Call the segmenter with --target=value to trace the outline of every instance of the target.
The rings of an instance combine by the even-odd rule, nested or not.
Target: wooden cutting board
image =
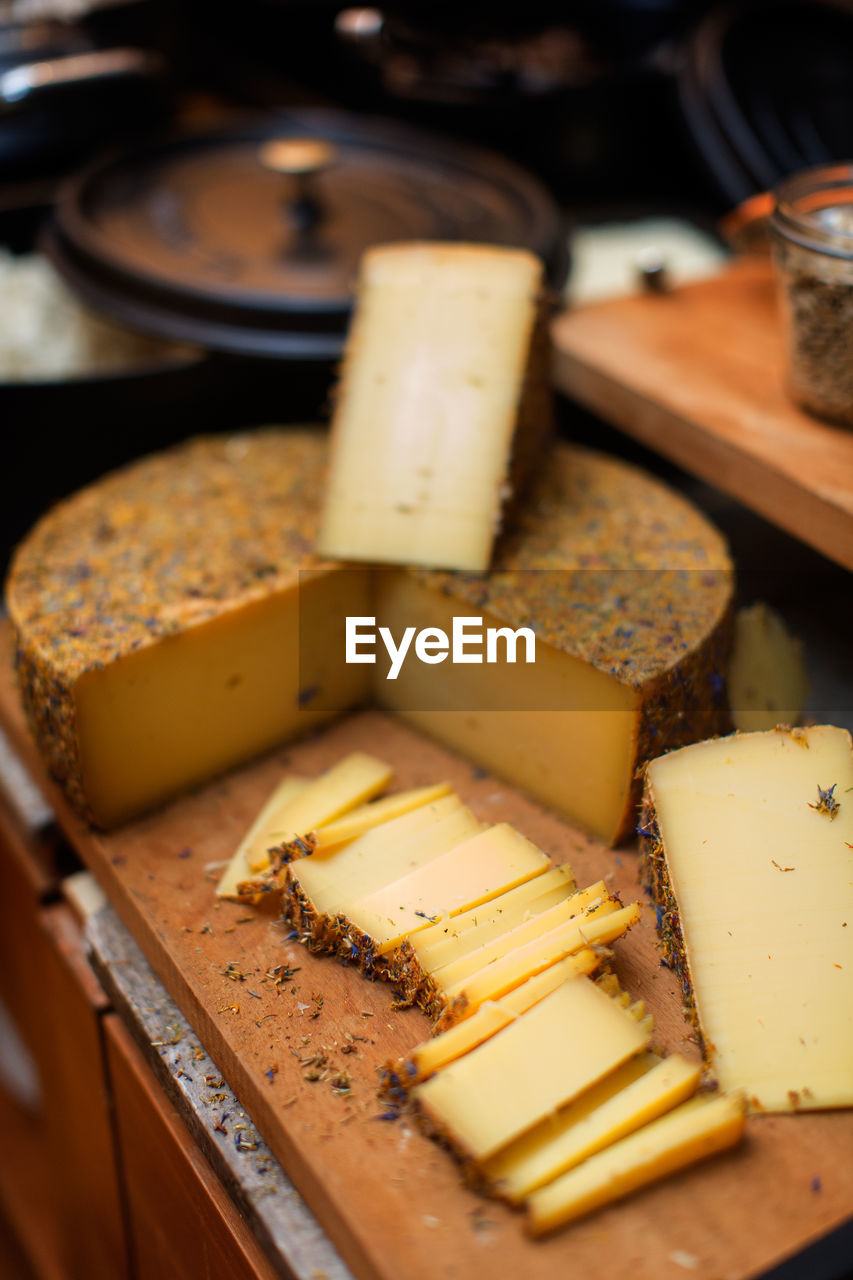
[[[559,1280],[629,1274],[633,1280],[665,1280],[690,1274],[700,1280],[753,1276],[838,1225],[853,1210],[853,1112],[750,1118],[744,1145],[539,1243],[526,1239],[520,1216],[463,1188],[451,1157],[417,1131],[410,1119],[384,1120],[376,1096],[377,1070],[387,1058],[405,1053],[427,1034],[427,1021],[418,1011],[394,1011],[391,991],[333,960],[308,954],[269,911],[215,903],[213,865],[228,857],[277,778],[287,769],[311,777],[356,747],[392,760],[401,788],[447,777],[482,820],[509,820],[560,862],[568,861],[582,884],[605,875],[627,901],[639,893],[635,850],[612,852],[505,785],[377,711],[361,712],[110,835],[95,833],[74,816],[45,776],[23,722],[6,639],[0,649],[0,721],[21,757],[48,796],[70,840],[100,883],[159,976],[353,1271],[366,1280],[444,1280],[487,1274],[494,1280]],[[641,925],[617,946],[620,979],[655,1013],[659,1042],[688,1054],[697,1054],[672,975],[660,965],[649,908]],[[266,971],[284,963],[297,971],[277,990]],[[332,1079],[342,1071],[352,1078],[349,1094],[336,1093]],[[313,1082],[305,1077],[330,1067],[333,1075]]]
[[[711,280],[658,295],[643,294],[600,303],[561,314],[553,324],[555,386],[625,432],[715,486],[847,568],[853,569],[853,431],[825,424],[799,410],[788,397],[785,382],[785,352],[770,263],[745,259]]]

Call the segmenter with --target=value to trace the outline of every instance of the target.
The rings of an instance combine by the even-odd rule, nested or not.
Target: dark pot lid
[[[359,256],[371,244],[412,239],[460,240],[528,247],[545,259],[551,285],[558,288],[566,271],[564,230],[559,212],[545,189],[524,170],[495,154],[450,142],[410,128],[328,110],[280,114],[218,132],[172,138],[101,160],[62,189],[46,247],[60,271],[86,301],[120,321],[152,333],[242,354],[325,360],[341,354]]]

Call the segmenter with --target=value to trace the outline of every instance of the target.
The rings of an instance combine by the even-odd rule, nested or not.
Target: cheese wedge
[[[323,851],[347,842],[380,825],[450,794],[452,788],[448,782],[401,791],[361,806],[335,821],[326,823],[302,838],[303,845],[307,845],[311,851]]]
[[[397,1073],[400,1079],[409,1086],[428,1078],[444,1066],[465,1054],[509,1024],[516,1018],[573,977],[592,974],[602,962],[602,954],[589,949],[584,949],[545,970],[497,1001],[487,1001],[470,1017],[416,1047]]]
[[[347,344],[333,422],[329,481],[318,543],[321,553],[336,558],[482,570],[488,567],[507,491],[511,463],[527,460],[551,426],[541,339],[534,342],[542,279],[541,263],[528,252],[491,246],[418,243],[384,246],[367,251],[362,260],[356,308]]]
[[[245,838],[245,857],[252,872],[262,872],[270,866],[269,849],[287,844],[298,834],[333,819],[378,794],[387,787],[393,772],[390,766],[364,753],[354,752],[312,781],[296,795],[285,798],[276,805],[273,796]]]
[[[724,678],[730,632],[732,577],[724,542],[689,506],[634,468],[581,451],[557,449],[548,459],[513,532],[498,545],[489,578],[444,573],[386,571],[377,582],[376,616],[398,641],[408,626],[452,633],[454,616],[476,617],[488,628],[535,626],[536,662],[506,661],[506,646],[499,646],[497,664],[405,661],[396,679],[385,679],[388,663],[376,667],[374,697],[415,726],[528,792],[610,844],[633,834],[641,790],[636,768],[653,754],[730,728]]]
[[[540,875],[550,867],[548,856],[505,822],[481,832],[405,876],[365,896],[346,910],[352,924],[373,939],[380,954],[387,952],[416,930],[444,914],[451,915],[488,901],[522,883]]]
[[[243,900],[243,895],[238,893],[238,886],[249,880],[252,874],[247,855],[248,848],[266,828],[273,814],[296,798],[309,785],[308,780],[293,776],[289,776],[280,783],[269,798],[235,852],[223,874],[216,889],[217,897],[238,900]]]
[[[711,1155],[736,1144],[742,1136],[745,1121],[742,1101],[737,1095],[692,1099],[598,1154],[532,1194],[527,1203],[527,1226],[534,1236],[542,1235]]]
[[[483,1166],[482,1173],[494,1193],[517,1204],[533,1191],[682,1103],[697,1090],[701,1076],[701,1067],[676,1055],[664,1059],[648,1052],[631,1059],[580,1096],[577,1100],[507,1147]]]
[[[260,431],[240,436],[201,438],[113,473],[56,507],[37,525],[15,556],[7,585],[7,603],[16,628],[19,676],[25,708],[47,765],[83,816],[101,826],[114,826],[324,722],[367,697],[369,670],[344,663],[345,616],[371,611],[369,576],[356,570],[341,574],[314,558],[311,549],[324,456],[323,436],[315,431]],[[316,632],[312,645],[300,644],[300,623]]]
[[[465,1158],[482,1162],[646,1046],[649,1032],[584,976],[565,983],[494,1036],[411,1091],[418,1107],[431,1126]]]
[[[853,1105],[853,756],[850,735],[842,729],[822,725],[800,730],[747,733],[695,745],[653,761],[647,772],[643,871],[656,901],[665,955],[681,976],[687,1000],[692,1003],[708,1055],[723,1089],[743,1088],[754,1110],[784,1111]]]
[[[800,723],[809,688],[803,643],[790,634],[781,617],[764,603],[758,603],[739,609],[735,616],[733,645],[729,669],[729,699],[734,726],[741,731],[770,730],[780,723],[792,726]]]
[[[471,976],[446,989],[441,989],[439,982],[426,1011],[438,1019],[436,1029],[443,1029],[477,1010],[485,1000],[496,999],[568,956],[584,948],[605,946],[627,931],[639,918],[639,904],[634,903],[603,916],[579,922],[569,921],[541,937],[489,964]]]

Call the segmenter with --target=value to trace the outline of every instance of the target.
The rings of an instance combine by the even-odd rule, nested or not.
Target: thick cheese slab
[[[356,308],[348,341],[333,422],[329,480],[318,544],[322,553],[335,558],[479,570],[487,569],[509,485],[513,453],[522,459],[541,442],[551,426],[543,345],[534,341],[542,287],[542,264],[528,252],[491,246],[418,243],[384,246],[368,251],[362,260]]]
[[[847,731],[824,726],[743,734],[691,746],[652,762],[647,772],[647,810],[644,819],[645,874],[657,903],[665,953],[680,973],[712,1064],[723,1088],[743,1088],[753,1109],[783,1111],[853,1105],[853,752]]]
[[[744,1131],[743,1100],[736,1096],[694,1098],[598,1154],[531,1195],[528,1201],[528,1227],[533,1235],[541,1235],[577,1219],[689,1165],[736,1144]]]
[[[593,1155],[654,1120],[690,1097],[698,1089],[702,1067],[675,1054],[664,1059],[649,1053],[631,1059],[583,1094],[574,1102],[506,1148],[483,1166],[482,1173],[493,1192],[515,1203]]]
[[[565,983],[507,1027],[412,1090],[417,1106],[437,1133],[447,1140],[463,1157],[479,1162],[488,1158],[645,1047],[650,1033],[635,1019],[585,976]]]
[[[38,524],[15,555],[7,587],[8,610],[16,632],[18,674],[26,710],[47,765],[83,815],[101,825],[115,825],[372,697],[608,840],[634,829],[634,768],[657,752],[723,729],[731,568],[722,539],[690,505],[632,467],[579,449],[556,446],[509,536],[502,540],[490,578],[385,570],[379,591],[375,574],[318,560],[312,546],[323,492],[324,440],[318,432],[272,430],[194,441],[115,473],[57,507]],[[500,625],[537,622],[537,660],[533,666],[405,663],[397,681],[386,680],[383,666],[345,663],[345,617],[375,615],[378,627],[449,626],[453,615],[493,617]]]

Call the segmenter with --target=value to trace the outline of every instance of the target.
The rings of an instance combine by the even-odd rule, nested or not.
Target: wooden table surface
[[[744,259],[712,279],[658,295],[644,294],[607,301],[563,313],[553,323],[555,386],[617,427],[849,569],[853,569],[853,430],[828,425],[799,410],[788,397],[785,382],[785,353],[770,264],[764,260]]]
[[[705,1280],[754,1276],[844,1221],[853,1208],[853,1112],[751,1118],[743,1146],[538,1243],[526,1239],[518,1215],[463,1188],[451,1157],[422,1135],[408,1118],[386,1121],[376,1097],[377,1070],[385,1060],[410,1050],[429,1030],[419,1011],[394,1011],[391,991],[332,960],[307,954],[270,912],[214,900],[215,866],[228,857],[265,796],[286,769],[311,777],[355,747],[373,751],[393,761],[400,787],[447,777],[482,819],[510,821],[560,862],[569,861],[582,883],[605,875],[627,901],[638,893],[636,855],[631,849],[613,853],[526,798],[377,711],[361,712],[110,835],[95,833],[72,814],[43,772],[23,722],[6,647],[0,655],[0,722],[56,811],[64,830],[228,1084],[354,1274],[373,1280],[421,1280],[473,1276],[485,1268],[495,1280],[553,1280],[628,1272],[638,1280],[683,1277],[685,1269]],[[655,1013],[659,1042],[687,1053],[696,1053],[672,975],[660,966],[650,909],[641,924],[617,946],[621,981]],[[316,1059],[351,1075],[351,1091],[340,1096],[329,1081],[309,1081]],[[265,974],[282,962],[297,972],[279,991]]]

